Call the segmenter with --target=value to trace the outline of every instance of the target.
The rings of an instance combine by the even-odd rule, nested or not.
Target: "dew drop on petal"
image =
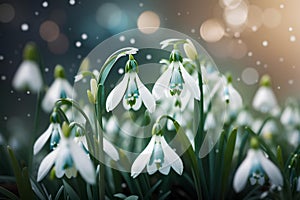
[[[42,7],[44,7],[44,8],[48,7],[48,3],[49,2],[46,1],[42,2]]]
[[[81,47],[81,45],[82,45],[80,41],[76,41],[75,46],[77,47]]]
[[[27,23],[23,23],[21,26],[21,30],[24,31],[24,32],[29,30],[29,25]]]
[[[81,36],[82,39],[85,40],[89,37],[88,36],[86,33],[83,33]]]
[[[125,36],[123,35],[119,37],[119,40],[122,42],[126,41],[125,40]]]
[[[118,73],[121,74],[125,73],[124,72],[124,70],[125,69],[122,68],[118,69]]]
[[[152,55],[151,54],[147,54],[146,57],[147,60],[151,60],[152,59]]]
[[[131,44],[135,44],[135,39],[133,38],[131,38],[130,41]]]

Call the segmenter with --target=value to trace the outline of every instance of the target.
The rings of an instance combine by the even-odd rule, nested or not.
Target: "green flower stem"
[[[198,83],[200,91],[200,101],[198,101],[199,116],[195,117],[195,119],[199,119],[199,121],[197,121],[196,120],[195,125],[199,124],[199,127],[198,125],[197,130],[195,138],[195,151],[198,156],[200,149],[200,145],[201,145],[203,141],[205,136],[204,133],[204,110],[203,93],[202,78],[200,62],[199,63],[199,59],[194,60],[196,64],[196,68],[198,72]],[[196,109],[195,107],[194,109]],[[196,111],[195,113],[197,113]]]
[[[35,138],[39,137],[38,136],[38,130],[39,118],[41,107],[42,96],[43,96],[41,91],[39,91],[37,95],[36,105],[34,119],[33,138],[32,136],[30,140],[29,151],[30,151],[28,159],[28,167],[30,172],[32,170],[33,148],[30,148],[33,146]]]
[[[96,113],[96,117],[99,123],[100,127],[99,131],[98,129],[99,151],[99,158],[98,156],[100,166],[99,179],[99,199],[101,199],[101,200],[105,198],[105,170],[104,159],[103,140],[103,126],[102,121],[103,115],[104,101],[104,85],[100,84],[98,86],[97,98],[95,107]],[[101,73],[100,76],[101,78]]]
[[[269,121],[275,118],[274,117],[270,116],[268,117],[264,120],[257,133],[257,135],[260,135],[264,127],[267,123]]]

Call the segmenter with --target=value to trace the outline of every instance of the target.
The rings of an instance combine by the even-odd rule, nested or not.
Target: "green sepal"
[[[23,53],[23,59],[26,60],[35,61],[33,62],[39,63],[39,54],[38,49],[35,43],[31,42],[29,42],[29,44],[28,42],[24,48]]]
[[[60,65],[58,65],[60,64],[56,65],[54,72],[54,77],[57,78],[65,78],[65,72],[64,68]]]

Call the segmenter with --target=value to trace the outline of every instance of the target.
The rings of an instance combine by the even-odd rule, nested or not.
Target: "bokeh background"
[[[45,79],[48,85],[53,81],[53,71],[56,64],[61,64],[66,68],[68,80],[72,83],[82,61],[89,52],[102,41],[117,33],[131,29],[149,26],[169,28],[187,34],[200,43],[212,57],[222,73],[230,72],[233,76],[233,83],[242,95],[245,104],[251,104],[252,98],[259,85],[259,80],[262,75],[269,74],[272,79],[272,86],[281,105],[283,105],[288,96],[299,97],[300,69],[300,11],[300,0],[294,0],[190,0],[186,1],[178,0],[160,0],[144,1],[132,0],[128,1],[78,0],[45,1],[35,0],[0,0],[0,89],[1,93],[0,114],[0,143],[7,143],[16,148],[26,144],[33,127],[33,122],[36,99],[36,95],[29,92],[19,92],[14,90],[11,84],[13,76],[22,60],[22,50],[27,42],[34,41],[38,46],[43,58]],[[46,128],[49,115],[42,113],[39,126],[40,132]],[[119,38],[132,46],[134,46],[134,38]]]

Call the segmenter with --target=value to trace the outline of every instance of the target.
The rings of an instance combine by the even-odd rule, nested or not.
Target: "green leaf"
[[[237,132],[237,128],[235,128],[231,133],[228,140],[225,151],[224,158],[224,168],[222,176],[222,197],[224,197],[225,187],[226,189],[226,183],[228,183],[228,179],[231,168],[233,155],[235,147]]]
[[[67,194],[69,195],[70,199],[75,200],[80,200],[79,196],[78,195],[70,185],[64,180],[63,181],[64,188]]]
[[[278,164],[282,171],[284,168],[284,164],[282,156],[282,150],[280,146],[278,144],[277,151],[277,156]]]
[[[0,193],[12,200],[19,200],[19,198],[14,194],[5,188],[1,186],[0,187]]]
[[[59,200],[59,198],[61,195],[63,191],[64,187],[63,184],[58,191],[56,195],[54,200]]]
[[[169,191],[167,192],[160,197],[159,200],[163,200],[167,198],[171,193],[171,191]]]
[[[128,197],[123,200],[137,200],[138,198],[138,196],[134,195],[132,195]]]
[[[114,197],[121,198],[119,199],[123,199],[127,198],[127,196],[121,193],[116,193],[118,194],[114,194]]]
[[[156,185],[155,183],[153,187],[152,185],[152,187],[146,194],[144,198],[146,199],[151,197],[152,194],[158,187],[162,182],[162,180],[160,180],[156,182]]]
[[[16,179],[16,181],[18,189],[21,199],[34,199],[34,195],[33,191],[31,187],[30,181],[28,175],[28,171],[27,167],[24,167],[21,171],[21,169],[17,160],[12,149],[8,146],[7,147],[13,169]]]

